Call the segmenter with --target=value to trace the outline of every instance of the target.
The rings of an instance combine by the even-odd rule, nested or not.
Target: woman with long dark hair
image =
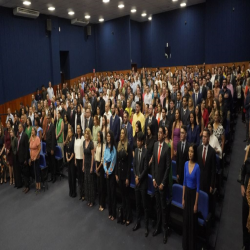
[[[201,110],[201,106],[199,105],[198,104],[195,108],[195,114],[196,124],[199,126],[200,130],[200,136],[201,138],[204,128],[204,121],[202,117]]]
[[[103,161],[104,157],[105,147],[104,141],[103,134],[100,130],[97,135],[97,144],[95,154],[96,173],[97,177],[97,182],[99,201],[99,211],[103,211],[105,209],[106,201],[106,194],[105,189],[106,185],[105,174],[103,166]]]
[[[192,111],[189,115],[189,125],[187,127],[187,142],[191,143],[195,143],[198,147],[200,143],[200,129],[196,122],[196,118],[194,112]]]
[[[25,132],[28,136],[29,140],[31,136],[32,124],[30,117],[27,117],[26,126]]]
[[[77,129],[75,137],[74,146],[75,161],[75,165],[77,168],[77,175],[79,192],[79,196],[81,197],[78,199],[84,201],[85,197],[84,190],[84,174],[82,170],[83,158],[83,147],[84,137],[82,133],[82,130],[80,125],[77,125]]]
[[[115,220],[116,216],[116,191],[115,176],[115,172],[114,172],[116,165],[117,154],[115,146],[115,142],[114,135],[112,131],[107,132],[107,142],[104,154],[104,170],[106,174],[107,188],[108,199],[109,219],[114,220]]]
[[[200,181],[200,169],[197,163],[197,148],[196,144],[191,144],[189,147],[189,151],[188,153],[189,157],[189,161],[186,162],[184,168],[184,176],[183,189],[182,204],[184,209],[183,218],[183,233],[182,246],[184,250],[197,250],[197,244],[196,246],[197,241],[196,236],[197,238],[198,217],[197,212],[198,214],[198,204]]]
[[[77,105],[75,117],[75,126],[74,130],[76,133],[76,129],[77,125],[80,125],[83,132],[84,130],[85,132],[85,117],[83,112],[82,114],[82,107],[79,105]]]
[[[118,144],[117,153],[117,167],[115,168],[116,180],[120,188],[122,199],[123,214],[123,218],[122,225],[123,223],[124,225],[126,221],[126,226],[127,226],[131,223],[132,219],[132,213],[129,194],[130,184],[130,175],[132,159],[132,155],[130,147],[128,141],[127,132],[126,128],[122,128],[120,134],[120,140]]]
[[[133,138],[133,156],[134,158],[134,154],[136,147],[137,149],[137,133],[142,131],[141,124],[141,122],[139,121],[136,122],[135,132],[135,136]]]
[[[109,131],[107,119],[106,115],[104,115],[102,121],[102,130],[101,130],[103,134],[103,143],[107,144],[106,143],[106,139],[107,133]]]
[[[96,192],[95,193],[94,172],[93,170],[94,166],[94,144],[92,138],[91,132],[89,128],[86,128],[85,133],[85,140],[83,143],[83,149],[84,153],[83,158],[83,170],[84,174],[85,194],[85,198],[88,202],[87,205],[91,207],[94,205],[95,198]]]
[[[175,159],[177,154],[177,145],[180,140],[180,131],[182,124],[181,118],[181,114],[179,109],[176,109],[175,112],[175,121],[173,122],[172,133],[173,148],[174,156],[173,154],[173,159]]]

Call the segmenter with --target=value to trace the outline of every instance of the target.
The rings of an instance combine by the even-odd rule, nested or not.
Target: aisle
[[[227,181],[225,183],[225,196],[223,202],[223,206],[218,235],[216,246],[216,250],[222,250],[235,249],[233,250],[241,249],[242,245],[242,233],[241,212],[242,202],[240,189],[240,185],[237,180],[239,169],[243,162],[245,154],[245,144],[243,141],[245,137],[245,124],[241,123],[240,115],[236,126],[235,138],[232,150],[231,161],[229,168],[229,172]]]

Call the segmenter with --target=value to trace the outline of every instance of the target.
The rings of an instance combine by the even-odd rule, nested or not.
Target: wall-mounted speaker
[[[91,36],[91,26],[87,26],[87,35],[90,36]]]
[[[51,19],[47,19],[47,21],[46,30],[50,32],[52,31],[52,23]]]

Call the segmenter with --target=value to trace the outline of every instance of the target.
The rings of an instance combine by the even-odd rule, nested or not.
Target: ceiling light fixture
[[[69,11],[68,14],[69,15],[73,15],[76,14],[72,11]]]
[[[107,3],[111,0],[103,0],[103,3]]]
[[[29,1],[24,1],[23,4],[27,6],[31,5],[31,2]]]
[[[120,4],[119,3],[118,8],[122,9],[120,8],[124,8],[124,4]]]
[[[141,16],[144,17],[148,14],[145,13],[142,13]]]
[[[172,0],[173,2],[177,2],[179,0]]]
[[[151,15],[149,18],[148,16],[148,20],[151,21],[152,19]]]
[[[136,9],[134,8],[130,10],[132,11],[130,12],[135,13],[136,11]]]
[[[85,19],[90,19],[90,15],[85,15]]]
[[[100,18],[99,21],[99,22],[103,22],[104,20],[104,18]]]
[[[52,6],[47,9],[50,11],[54,11],[55,9],[56,8]]]
[[[185,7],[186,5],[186,3],[181,3],[180,5],[181,7]]]

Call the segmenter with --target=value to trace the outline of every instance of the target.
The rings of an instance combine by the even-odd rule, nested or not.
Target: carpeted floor
[[[163,245],[162,241],[163,235],[152,237],[152,225],[150,225],[150,234],[147,239],[144,236],[143,221],[142,222],[142,228],[135,232],[132,232],[133,225],[126,227],[109,220],[107,210],[99,213],[97,205],[92,208],[87,207],[86,202],[81,202],[76,198],[70,198],[68,195],[68,184],[66,178],[61,181],[58,181],[54,184],[49,184],[49,190],[36,196],[34,192],[34,185],[28,194],[23,194],[21,190],[17,190],[7,184],[0,185],[0,212],[1,216],[0,229],[0,249],[5,250],[43,250],[58,249],[62,250],[75,249],[117,249],[121,250],[134,249],[165,249],[172,250],[181,249],[181,236],[173,232],[169,238],[167,245]],[[232,156],[232,160],[230,165],[228,179],[225,185],[225,197],[223,203],[223,207],[216,247],[217,250],[240,249],[242,244],[241,213],[241,203],[240,186],[236,181],[240,164],[242,164],[244,156],[244,146],[243,139],[245,131],[243,124],[238,120]]]

